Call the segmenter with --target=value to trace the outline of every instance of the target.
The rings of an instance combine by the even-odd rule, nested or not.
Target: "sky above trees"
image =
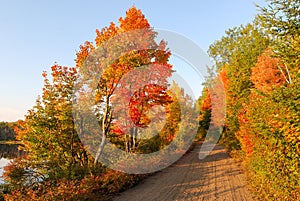
[[[220,1],[216,0],[208,1],[200,0],[174,2],[169,0],[163,1],[147,1],[141,0],[119,1],[31,1],[21,2],[14,0],[2,3],[0,10],[0,23],[1,27],[0,38],[1,47],[0,52],[1,57],[0,74],[0,90],[1,94],[0,105],[0,121],[15,121],[23,118],[26,113],[34,104],[37,97],[41,92],[43,81],[41,74],[43,70],[49,71],[51,66],[56,62],[60,65],[75,66],[74,60],[80,45],[86,40],[93,41],[96,34],[95,30],[109,25],[110,21],[117,21],[120,16],[124,16],[127,9],[133,5],[142,10],[152,26],[156,28],[165,29],[183,34],[199,45],[204,51],[208,50],[209,45],[221,37],[228,28],[251,22],[256,12],[256,8],[254,4],[265,5],[264,0],[238,0]],[[202,81],[199,80],[199,87]]]

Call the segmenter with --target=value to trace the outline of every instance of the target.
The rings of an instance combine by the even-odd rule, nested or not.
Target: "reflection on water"
[[[8,165],[9,162],[13,159],[20,156],[25,155],[24,151],[19,150],[18,147],[21,145],[13,144],[0,144],[0,183],[3,183],[2,174],[3,174],[3,170],[4,166]]]
[[[4,183],[4,181],[2,177],[4,169],[3,170],[4,166],[5,166],[9,164],[10,160],[3,158],[1,158],[0,161],[0,184],[3,183]]]
[[[0,144],[0,158],[11,159],[24,155],[24,152],[23,151],[18,149],[19,145],[20,146],[22,145],[14,144]]]

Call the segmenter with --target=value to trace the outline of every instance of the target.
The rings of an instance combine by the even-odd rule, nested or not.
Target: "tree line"
[[[300,185],[299,181],[300,175],[299,169],[300,157],[300,75],[299,67],[300,61],[300,2],[296,0],[269,0],[269,5],[265,8],[259,7],[259,11],[255,19],[252,23],[229,29],[221,39],[213,43],[209,49],[209,55],[214,60],[216,73],[207,80],[207,86],[198,102],[202,109],[200,117],[200,126],[207,129],[212,113],[211,95],[218,87],[208,87],[218,79],[222,80],[225,87],[226,99],[226,120],[221,142],[226,144],[228,148],[239,154],[245,165],[250,182],[259,197],[263,200],[299,200]]]
[[[16,139],[16,133],[14,129],[18,125],[20,121],[16,122],[0,122],[0,141],[15,141]]]

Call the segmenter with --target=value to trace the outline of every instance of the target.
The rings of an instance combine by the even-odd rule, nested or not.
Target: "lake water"
[[[4,170],[4,166],[8,165],[11,160],[24,154],[25,153],[17,148],[21,145],[13,144],[0,144],[0,183],[2,183],[4,182],[2,176]]]

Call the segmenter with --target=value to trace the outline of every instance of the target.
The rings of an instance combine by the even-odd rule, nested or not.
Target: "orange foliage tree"
[[[100,121],[101,133],[97,138],[101,139],[100,144],[97,150],[94,163],[96,164],[103,151],[107,138],[115,134],[119,136],[119,139],[124,136],[124,149],[127,151],[132,151],[137,147],[136,138],[138,134],[138,129],[149,125],[149,120],[145,114],[151,108],[156,105],[165,105],[172,102],[170,97],[167,93],[167,78],[171,76],[172,71],[172,67],[168,62],[171,54],[166,47],[166,43],[162,41],[157,45],[155,38],[157,33],[151,28],[148,21],[139,9],[132,7],[126,12],[126,16],[119,19],[119,26],[112,23],[100,31],[96,30],[97,35],[95,41],[95,46],[90,41],[81,46],[76,59],[76,65],[84,79],[91,79],[93,83],[88,86],[95,92],[95,98],[94,103],[98,108],[97,116]],[[95,58],[102,61],[97,64],[93,62]],[[101,73],[101,78],[98,77]]]
[[[282,69],[284,69],[283,63],[281,62],[279,58],[275,58],[271,50],[266,48],[266,51],[259,56],[257,60],[256,66],[251,69],[251,74],[250,79],[254,85],[254,89],[252,89],[249,98],[249,104],[243,104],[242,110],[241,108],[237,116],[239,123],[240,127],[236,134],[239,139],[241,143],[242,149],[248,154],[253,153],[253,148],[257,139],[257,137],[253,131],[255,130],[253,123],[251,119],[252,114],[258,106],[262,99],[264,99],[264,95],[260,93],[271,94],[273,89],[275,89],[281,86],[286,82],[288,82],[287,78]],[[273,122],[270,118],[269,123]],[[255,91],[260,91],[258,93]]]
[[[252,70],[252,71],[250,79],[254,85],[255,88],[261,91],[267,92],[272,90],[272,87],[278,88],[280,86],[285,82],[288,82],[286,75],[284,73],[283,69],[285,69],[284,65],[280,60],[279,58],[275,58],[274,55],[270,49],[267,49],[263,54],[258,57],[256,66],[250,70]]]

